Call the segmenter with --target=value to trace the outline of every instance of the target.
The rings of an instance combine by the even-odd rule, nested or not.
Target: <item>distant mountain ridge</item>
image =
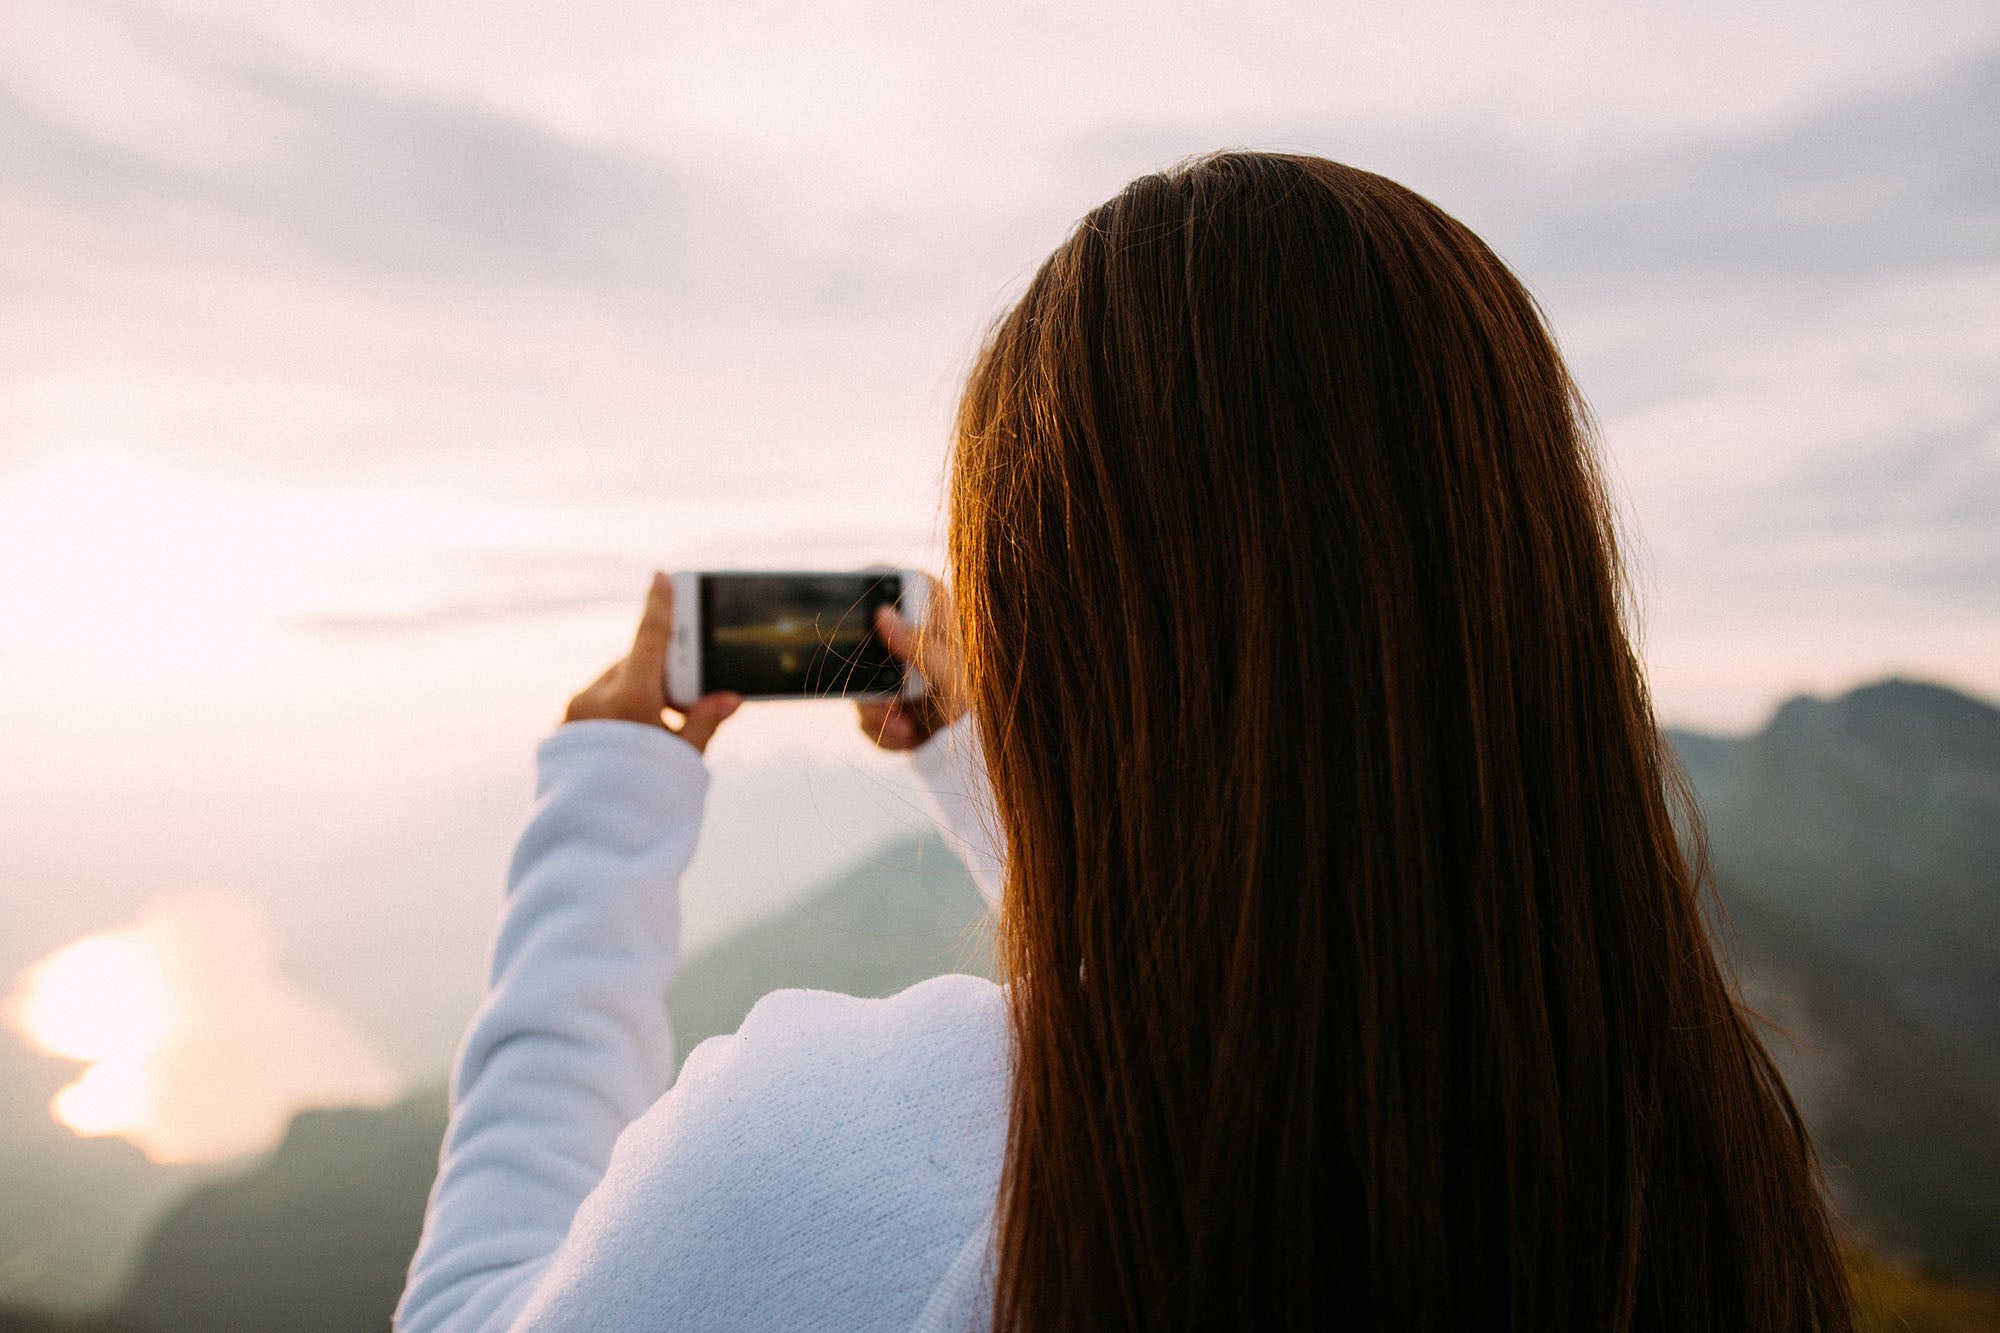
[[[2000,708],[1936,684],[1889,679],[1832,699],[1798,697],[1781,704],[1764,730],[1739,739],[1670,732],[1701,799],[1720,899],[1730,917],[1719,939],[1738,967],[1748,1001],[1774,1022],[1766,1036],[1821,1145],[1830,1183],[1848,1216],[1883,1244],[2000,1285]]]
[[[1700,794],[1718,875],[1731,896],[1746,896],[1783,915],[1795,929],[1832,943],[1930,1026],[1984,1052],[2000,1052],[2000,708],[1935,685],[1892,679],[1831,700],[1796,698],[1784,703],[1761,733],[1735,740],[1673,733]]]

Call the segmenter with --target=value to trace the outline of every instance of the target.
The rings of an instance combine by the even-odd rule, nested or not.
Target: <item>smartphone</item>
[[[913,699],[923,694],[922,676],[893,657],[873,626],[878,606],[891,604],[911,626],[921,626],[930,604],[930,578],[918,570],[873,569],[853,572],[724,571],[675,572],[672,576],[674,624],[666,671],[667,698],[683,705],[716,690],[762,699],[828,698]]]

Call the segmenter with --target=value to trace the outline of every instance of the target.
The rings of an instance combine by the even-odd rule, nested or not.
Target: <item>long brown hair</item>
[[[1282,1327],[1845,1330],[1846,1295],[1805,1129],[1705,938],[1699,877],[1679,847],[1667,794],[1676,783],[1624,625],[1618,557],[1583,407],[1530,296],[1481,240],[1425,199],[1381,177],[1309,157],[1226,152],[1140,179],[1082,221],[991,334],[964,396],[953,466],[950,554],[972,699],[1010,849],[1001,929],[1018,1058],[999,1218],[996,1330]]]

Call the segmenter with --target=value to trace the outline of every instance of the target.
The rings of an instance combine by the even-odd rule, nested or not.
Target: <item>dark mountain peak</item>
[[[2000,708],[1939,683],[1892,678],[1860,687],[1831,700],[1799,695],[1782,704],[1758,739],[1781,748],[1834,746],[1865,749],[1884,757],[1936,765],[2000,768]]]
[[[281,1169],[301,1168],[317,1161],[338,1160],[360,1142],[376,1148],[388,1134],[415,1141],[428,1152],[435,1136],[434,1126],[444,1115],[445,1100],[442,1088],[429,1088],[386,1106],[345,1106],[305,1108],[294,1115],[281,1142],[266,1161],[267,1166]]]

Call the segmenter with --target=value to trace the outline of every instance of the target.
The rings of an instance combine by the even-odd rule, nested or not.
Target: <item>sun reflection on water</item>
[[[143,1131],[156,1109],[149,1066],[173,1031],[175,1020],[173,997],[166,967],[153,943],[133,932],[116,932],[81,939],[56,951],[28,970],[21,979],[14,1024],[35,1050],[86,1064],[78,1078],[55,1094],[50,1107],[56,1119],[80,1135],[95,1136]]]
[[[278,967],[276,939],[261,914],[243,900],[221,895],[188,895],[156,900],[130,925],[74,941],[39,960],[19,976],[3,1010],[7,1022],[34,1051],[82,1064],[82,1070],[50,1099],[51,1117],[79,1136],[122,1136],[159,1162],[221,1160],[270,1148],[294,1111],[309,1105],[383,1102],[398,1094],[401,1082],[371,1045],[336,1008],[298,988]]]

